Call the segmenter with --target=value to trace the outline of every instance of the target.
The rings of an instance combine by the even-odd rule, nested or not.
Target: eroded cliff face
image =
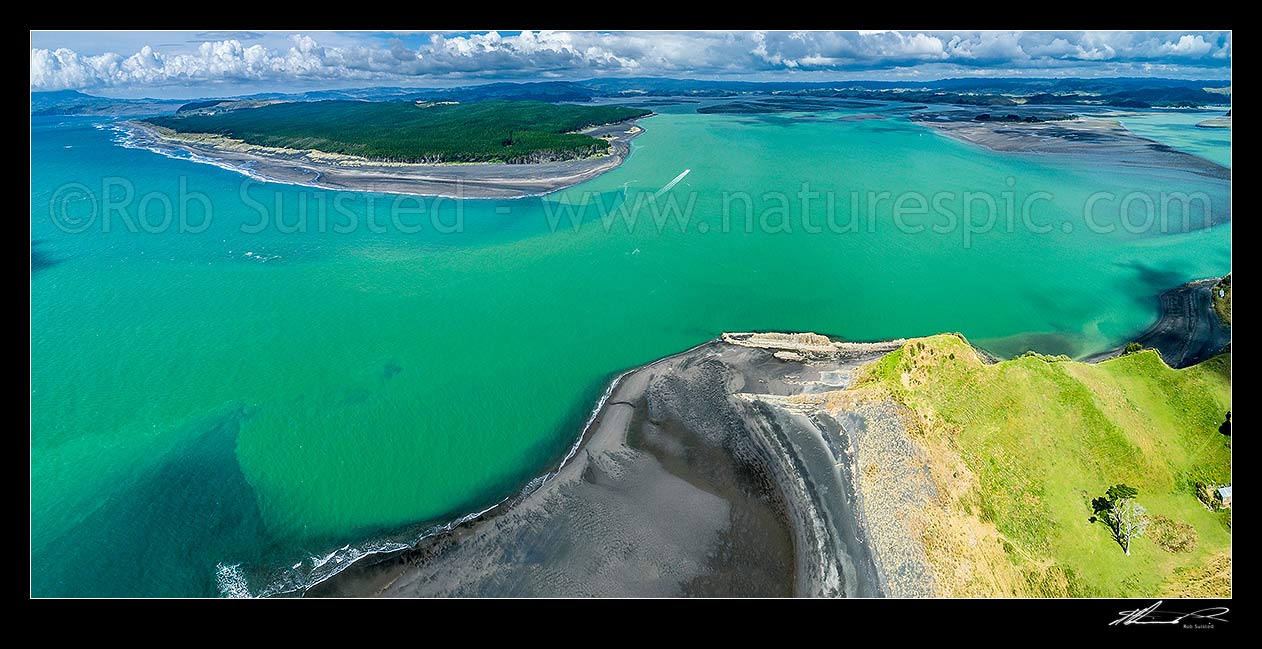
[[[940,495],[931,475],[929,454],[909,436],[910,413],[887,394],[857,386],[865,365],[904,344],[902,340],[874,344],[837,342],[818,334],[724,334],[724,342],[772,351],[773,358],[781,361],[790,381],[801,388],[789,396],[742,391],[737,397],[763,407],[763,419],[784,422],[800,436],[816,437],[828,447],[839,489],[816,489],[814,495],[846,512],[850,528],[838,531],[838,536],[852,536],[862,543],[875,580],[874,593],[897,597],[930,597],[939,594],[924,548],[924,513],[938,504]]]

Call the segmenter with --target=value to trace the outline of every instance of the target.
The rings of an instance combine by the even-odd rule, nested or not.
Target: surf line
[[[672,180],[660,189],[654,194],[654,198],[658,197],[672,188],[690,173],[691,169],[686,169],[679,174]]]

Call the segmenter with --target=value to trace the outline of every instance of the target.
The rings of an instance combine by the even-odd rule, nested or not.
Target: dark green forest
[[[333,101],[283,103],[207,114],[153,117],[145,121],[183,133],[210,133],[237,139],[256,145],[315,150],[387,161],[410,162],[532,162],[578,158],[607,151],[609,142],[572,131],[647,115],[651,111],[615,106],[589,106],[554,104],[532,101],[489,101],[455,104],[422,105],[409,101]]]

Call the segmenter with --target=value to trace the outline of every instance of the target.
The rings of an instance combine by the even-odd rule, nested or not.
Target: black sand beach
[[[839,421],[811,403],[811,396],[848,387],[855,368],[899,346],[900,341],[867,345],[834,343],[820,336],[735,334],[629,372],[620,379],[592,421],[572,459],[536,491],[406,552],[362,561],[309,591],[308,596],[871,596],[907,591],[889,582],[866,540],[872,522],[864,517],[848,465],[855,449]]]
[[[1205,279],[1190,282],[1162,293],[1158,299],[1158,320],[1134,340],[1145,347],[1158,350],[1166,363],[1175,369],[1194,365],[1219,353],[1231,342],[1231,329],[1214,310],[1212,290],[1218,279]],[[1124,351],[1123,347],[1083,359],[1092,363],[1120,355]]]

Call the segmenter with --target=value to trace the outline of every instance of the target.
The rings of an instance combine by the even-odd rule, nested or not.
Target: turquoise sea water
[[[618,372],[736,330],[815,331],[860,341],[957,330],[1002,356],[1029,349],[1080,356],[1127,341],[1154,320],[1154,295],[1183,281],[1226,273],[1230,266],[1230,222],[1211,227],[1124,227],[1116,205],[1164,191],[1203,192],[1221,219],[1229,213],[1227,184],[1180,174],[1115,170],[1079,161],[992,154],[896,118],[854,120],[852,114],[696,115],[684,108],[649,118],[625,165],[583,185],[540,199],[407,202],[392,212],[396,197],[252,182],[232,171],[122,146],[100,119],[37,118],[32,125],[31,432],[32,593],[36,595],[173,595],[268,594],[311,581],[365,549],[412,538],[427,527],[494,504],[555,464],[569,449],[606,385]],[[1029,222],[987,227],[986,199],[1019,205],[1034,195]],[[640,204],[639,222],[606,221],[595,206],[569,220],[583,200],[613,212]],[[918,203],[961,214],[972,191],[971,227]],[[692,208],[660,229],[655,221],[671,203]],[[1092,216],[1088,228],[1082,206],[1102,195]],[[802,207],[803,182],[821,195]]]
[[[1120,113],[1117,119],[1129,130],[1136,134],[1206,158],[1226,166],[1231,166],[1231,128],[1200,128],[1195,125],[1212,118],[1224,115],[1226,108],[1196,110],[1174,109]]]

